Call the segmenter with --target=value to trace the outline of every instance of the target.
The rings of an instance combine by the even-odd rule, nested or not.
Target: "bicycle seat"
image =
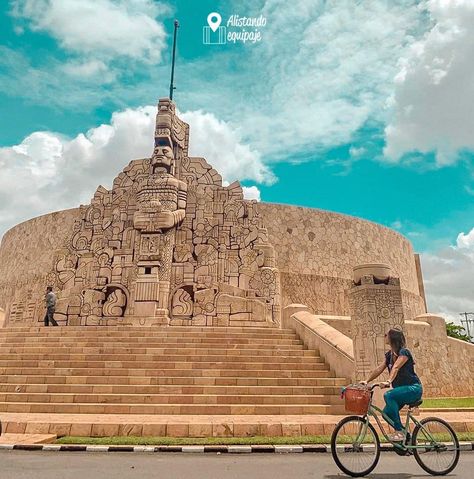
[[[409,408],[414,408],[420,406],[423,402],[423,400],[421,399],[417,401],[412,403],[407,404]]]

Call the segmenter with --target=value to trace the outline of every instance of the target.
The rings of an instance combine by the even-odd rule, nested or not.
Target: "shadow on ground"
[[[408,479],[421,478],[425,478],[428,476],[425,474],[421,474],[399,473],[382,473],[380,474],[371,474],[364,476],[368,479]],[[340,479],[348,476],[342,473],[338,474],[333,474],[324,476],[324,479]],[[455,477],[454,475],[450,474],[443,477]]]

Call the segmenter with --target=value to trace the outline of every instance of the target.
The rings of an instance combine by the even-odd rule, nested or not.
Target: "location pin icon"
[[[219,13],[215,12],[213,12],[208,15],[207,20],[209,26],[214,33],[219,27],[221,23],[222,19]]]

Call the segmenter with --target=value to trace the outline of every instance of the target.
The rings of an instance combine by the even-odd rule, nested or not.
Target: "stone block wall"
[[[280,271],[280,280],[283,306],[293,303],[307,304],[314,313],[325,315],[350,315],[349,303],[346,291],[350,289],[352,282],[352,270],[355,265],[366,262],[379,262],[388,264],[396,276],[400,277],[402,299],[405,319],[410,319],[425,312],[424,300],[419,287],[420,276],[410,242],[398,233],[380,225],[353,217],[320,210],[283,205],[260,203],[256,205],[268,232],[268,239],[275,249],[276,266]],[[38,217],[15,226],[4,235],[0,248],[0,306],[7,310],[10,304],[20,302],[20,308],[29,308],[33,316],[36,306],[27,299],[44,288],[53,259],[53,252],[63,245],[74,224],[81,216],[80,208],[76,208]]]
[[[27,317],[29,322],[35,319],[40,320],[44,312],[43,304],[36,299],[44,295],[55,251],[63,245],[72,228],[75,221],[80,218],[80,208],[74,208],[40,216],[19,224],[5,233],[0,244],[0,308],[4,308],[6,316],[11,316],[14,323],[16,317]]]
[[[384,263],[389,265],[394,275],[400,279],[403,308],[405,318],[412,318],[425,312],[424,293],[420,288],[422,284],[421,269],[417,267],[417,261],[410,242],[396,231],[375,223],[346,215],[316,209],[269,203],[259,203],[258,207],[267,228],[269,240],[275,247],[277,266],[280,269],[283,307],[293,303],[301,303],[307,305],[315,314],[332,315],[350,315],[349,301],[346,292],[352,286],[352,271],[354,266],[363,263]]]
[[[446,333],[445,320],[441,317],[430,314],[419,315],[414,321],[405,321],[405,330],[409,348],[413,353],[416,364],[416,370],[423,384],[425,396],[432,397],[474,396],[474,344],[448,337]]]

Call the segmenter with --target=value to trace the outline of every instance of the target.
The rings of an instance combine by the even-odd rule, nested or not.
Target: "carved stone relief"
[[[362,276],[360,284],[354,285],[348,292],[351,311],[352,336],[354,347],[354,355],[356,371],[356,379],[360,380],[366,378],[371,370],[383,361],[386,348],[384,336],[389,329],[393,328],[402,330],[404,326],[404,320],[402,299],[399,279],[394,277],[387,278],[386,284],[377,283],[373,275]]]
[[[174,104],[163,98],[158,105],[153,153],[150,158],[131,161],[115,179],[111,191],[100,185],[89,204],[80,208],[80,219],[76,221],[63,247],[55,252],[52,268],[47,280],[58,292],[57,316],[63,323],[80,325],[125,324],[251,324],[278,325],[280,313],[280,293],[279,272],[276,268],[273,248],[268,242],[266,230],[254,203],[245,201],[240,185],[236,182],[224,188],[221,176],[202,158],[188,157],[189,126],[176,116]],[[10,315],[13,321],[34,313],[35,304],[28,306],[25,301],[12,304]]]

